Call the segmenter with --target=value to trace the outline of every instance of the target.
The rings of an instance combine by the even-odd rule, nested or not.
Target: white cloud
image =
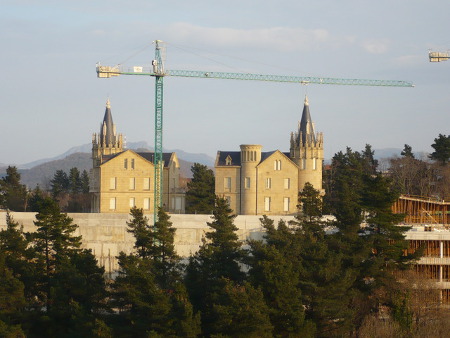
[[[366,40],[362,42],[362,46],[364,50],[371,54],[383,54],[387,52],[389,48],[390,42],[388,39],[369,39],[371,40]]]

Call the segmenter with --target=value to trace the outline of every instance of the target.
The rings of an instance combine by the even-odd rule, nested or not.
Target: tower
[[[315,126],[311,118],[308,99],[306,95],[305,97],[304,105],[301,120],[298,126],[298,131],[294,133],[291,133],[290,148],[290,158],[298,165],[299,169],[298,190],[302,190],[306,182],[310,182],[316,190],[322,191],[322,169],[324,156],[323,155],[323,133],[315,133]]]
[[[111,112],[110,100],[108,99],[106,103],[106,107],[103,121],[101,125],[99,134],[94,133],[92,137],[92,150],[93,168],[98,167],[101,163],[102,155],[109,155],[118,153],[123,151],[123,139],[122,134],[117,135],[115,123],[114,125]]]
[[[241,153],[241,171],[240,176],[241,198],[241,214],[245,215],[256,214],[257,212],[257,202],[256,198],[257,192],[257,166],[261,161],[261,153],[262,145],[240,145]]]

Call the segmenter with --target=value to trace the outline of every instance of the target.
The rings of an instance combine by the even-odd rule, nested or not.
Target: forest
[[[74,235],[77,227],[52,196],[37,194],[33,204],[36,209],[35,232],[27,233],[7,212],[7,228],[0,230],[0,336],[9,337],[393,337],[443,336],[450,328],[445,312],[436,306],[436,293],[411,270],[411,264],[421,254],[408,255],[404,233],[410,228],[398,225],[404,215],[392,214],[391,206],[405,187],[401,180],[380,171],[369,145],[360,153],[349,148],[335,155],[325,179],[327,192],[324,198],[308,183],[299,194],[297,215],[293,221],[276,223],[267,216],[262,216],[260,222],[265,231],[264,240],[239,241],[233,221],[235,216],[225,200],[219,197],[207,200],[213,211],[203,243],[198,251],[189,257],[178,257],[174,245],[175,230],[168,213],[159,208],[157,222],[150,224],[142,209],[132,208],[126,230],[135,238],[133,253],[118,256],[120,268],[116,277],[108,280],[91,251],[82,248],[82,238]],[[12,186],[20,190],[20,176],[12,170],[1,182],[3,206],[16,201]],[[448,159],[429,164],[440,174],[432,179],[443,180],[448,166]],[[399,161],[414,161],[414,155],[406,147]],[[198,165],[192,168],[211,182],[210,174]],[[324,212],[334,216],[332,221],[323,221]],[[440,188],[434,188],[433,194],[447,194]],[[195,187],[196,173],[191,185]]]

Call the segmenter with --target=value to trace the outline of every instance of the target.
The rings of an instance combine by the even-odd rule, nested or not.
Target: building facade
[[[92,155],[93,165],[90,188],[91,198],[91,212],[110,213],[128,213],[131,207],[143,208],[145,212],[153,212],[154,204],[154,168],[153,159],[154,153],[148,152],[138,152],[124,149],[122,134],[117,134],[115,125],[112,118],[109,99],[106,104],[106,110],[99,134],[93,134],[92,141]],[[163,153],[164,164],[163,177],[163,206],[167,211],[175,213],[184,213],[185,205],[185,191],[180,186],[180,165],[176,153]]]
[[[236,214],[243,215],[288,215],[295,214],[298,201],[298,194],[307,182],[311,183],[316,189],[322,192],[323,140],[323,133],[315,133],[315,127],[310,114],[308,98],[306,96],[301,119],[296,132],[291,133],[289,152],[282,152],[278,150],[269,152],[262,152],[262,145],[240,145],[240,151],[218,151],[215,163],[216,178],[215,189],[216,195],[226,198]]]

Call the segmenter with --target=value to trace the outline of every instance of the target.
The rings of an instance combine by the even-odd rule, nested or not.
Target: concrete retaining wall
[[[81,235],[84,248],[91,249],[98,260],[100,265],[105,267],[106,272],[111,274],[118,269],[117,255],[122,251],[128,254],[133,251],[134,240],[133,236],[126,231],[127,227],[126,223],[131,217],[127,214],[91,213],[70,213],[67,215],[73,219],[73,223],[77,224],[79,227],[75,235]],[[178,254],[183,257],[187,257],[196,252],[202,243],[201,240],[205,233],[211,229],[206,224],[211,221],[211,215],[198,215],[172,214],[170,220],[176,229],[175,242],[175,247]],[[234,223],[239,229],[237,232],[239,239],[243,241],[247,239],[262,239],[262,230],[259,219],[262,216],[237,216]],[[11,214],[16,221],[23,225],[25,232],[31,232],[35,231],[35,213],[24,213],[12,212]],[[294,218],[291,216],[269,216],[277,224],[280,219],[288,221]],[[0,212],[0,228],[6,227],[6,212]],[[148,215],[148,219],[152,219],[152,215]]]

